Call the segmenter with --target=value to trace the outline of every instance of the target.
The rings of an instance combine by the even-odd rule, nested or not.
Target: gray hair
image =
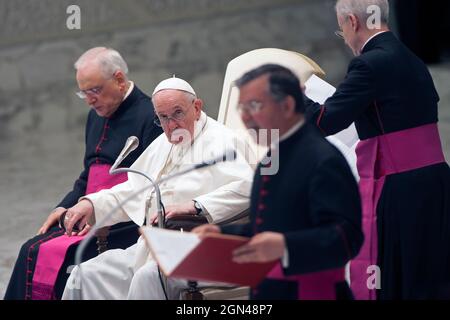
[[[120,70],[124,73],[125,77],[128,73],[128,67],[126,63],[122,57],[119,52],[111,48],[101,47],[97,47],[90,49],[81,55],[75,63],[74,66],[76,70],[78,70],[89,64],[94,63],[99,66],[102,73],[105,78],[111,77],[115,72]]]
[[[196,96],[189,92],[184,92],[185,94],[186,99],[190,102],[191,102],[197,98]]]
[[[353,14],[358,17],[362,21],[367,21],[367,20],[371,14],[370,12],[367,12],[370,6],[377,6],[380,10],[380,19],[382,23],[387,24],[389,19],[389,5],[388,0],[338,0],[335,7],[336,11],[338,15],[343,17],[348,15]]]

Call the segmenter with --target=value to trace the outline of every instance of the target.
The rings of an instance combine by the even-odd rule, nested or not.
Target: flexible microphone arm
[[[121,202],[114,207],[111,211],[95,224],[92,227],[78,247],[75,257],[75,265],[80,265],[82,254],[90,239],[94,236],[96,231],[99,229],[98,225],[102,225],[122,207],[126,203],[134,198],[139,194],[150,188],[154,188],[163,182],[168,180],[185,174],[191,171],[203,168],[221,162],[229,160],[235,160],[236,156],[236,151],[233,150],[225,152],[223,156],[214,159],[210,161],[204,162],[185,169],[171,175],[169,175],[154,181],[145,173],[129,168],[121,168],[113,170],[116,174],[120,172],[115,170],[121,170],[139,174],[146,177],[152,184],[143,187],[132,193]],[[159,204],[161,202],[159,188],[158,186],[156,193]],[[164,220],[158,216],[158,228],[159,226],[160,220]]]
[[[159,228],[163,228],[165,227],[165,223],[164,219],[161,199],[161,195],[159,185],[160,181],[155,182],[153,179],[143,172],[129,168],[117,168],[119,169],[112,170],[111,169],[110,174],[116,174],[125,172],[129,172],[137,174],[143,176],[149,180],[155,190],[156,196],[157,208],[158,226]],[[149,211],[150,203],[149,201],[146,201],[146,206],[145,210],[146,214]]]
[[[122,201],[115,206],[112,210],[96,223],[92,227],[80,243],[76,251],[74,264],[79,266],[80,277],[79,288],[81,294],[82,276],[82,269],[80,265],[82,261],[82,255],[90,241],[93,237],[98,229],[125,204],[136,197],[139,194],[150,188],[155,188],[156,192],[158,205],[161,206],[160,191],[158,185],[163,182],[195,170],[214,165],[220,162],[235,160],[237,155],[235,150],[228,150],[221,156],[216,158],[196,165],[160,179],[154,181],[145,173],[129,168],[120,168],[111,170],[110,173],[129,172],[139,174],[147,178],[152,183],[143,187],[132,193]],[[164,219],[162,216],[162,209],[160,214],[158,214],[158,227]]]

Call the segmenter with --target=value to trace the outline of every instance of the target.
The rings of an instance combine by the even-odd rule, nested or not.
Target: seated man
[[[137,136],[141,142],[139,147],[121,164],[127,167],[131,165],[152,141],[161,134],[161,129],[153,123],[155,116],[151,100],[127,78],[128,68],[126,63],[118,52],[112,49],[97,47],[86,51],[75,64],[77,82],[80,90],[77,94],[91,107],[86,124],[86,147],[84,159],[84,169],[71,190],[50,214],[36,236],[28,241],[22,246],[11,277],[4,299],[49,299],[61,297],[68,275],[66,271],[68,266],[73,264],[76,243],[82,239],[68,239],[57,225],[59,218],[64,211],[76,204],[81,196],[111,187],[128,179],[126,174],[112,176],[108,174],[109,167],[113,164],[128,137],[132,135]],[[109,246],[125,248],[133,244],[138,237],[137,226],[132,224],[117,226],[108,236]],[[97,254],[95,242],[91,242],[84,258],[91,258]],[[87,228],[80,235],[87,233]]]
[[[230,219],[248,209],[249,203],[249,196],[253,171],[244,156],[243,144],[233,132],[202,112],[203,101],[198,99],[194,90],[186,81],[176,78],[170,78],[161,82],[155,89],[152,97],[158,120],[165,133],[156,139],[144,152],[130,168],[146,172],[153,180],[179,172],[193,165],[221,155],[231,147],[237,147],[237,157],[235,161],[221,163],[188,173],[162,183],[160,187],[166,218],[178,215],[204,215],[210,223],[219,223]],[[156,272],[156,266],[149,255],[149,251],[141,237],[136,244],[125,250],[110,250],[74,268],[64,291],[63,299],[120,299],[145,297],[145,292],[140,291],[146,284],[140,286],[141,273],[146,274],[148,269]],[[133,199],[125,203],[123,200],[149,183],[146,179],[139,175],[129,174],[129,180],[108,190],[86,196],[67,212],[67,233],[71,234],[73,225],[79,221],[82,228],[87,221],[93,222],[102,220],[120,203],[120,209],[116,214],[111,216],[105,224],[109,225],[130,220],[141,226],[146,219],[148,224],[155,222],[156,204],[154,190],[139,194]],[[177,291],[170,288],[166,292],[169,299],[178,298]],[[145,212],[146,203],[150,203],[149,211]],[[148,286],[156,285],[149,282]]]
[[[358,253],[363,241],[361,226],[361,207],[357,184],[345,159],[339,151],[327,141],[316,127],[304,119],[305,105],[298,78],[289,70],[279,65],[267,64],[246,73],[235,83],[240,90],[238,109],[247,128],[257,130],[279,130],[279,141],[272,141],[268,155],[279,154],[279,170],[273,174],[266,174],[269,163],[261,162],[257,168],[251,193],[250,223],[242,225],[232,225],[221,227],[210,225],[200,226],[192,231],[201,234],[209,232],[220,232],[238,234],[251,237],[250,241],[233,252],[233,262],[240,263],[280,261],[251,293],[252,299],[352,299],[352,294],[345,280],[344,265]]]

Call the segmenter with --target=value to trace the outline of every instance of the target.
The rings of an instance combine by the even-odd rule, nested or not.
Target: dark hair
[[[290,70],[282,66],[275,64],[265,64],[246,73],[234,83],[240,88],[251,81],[264,75],[269,74],[269,92],[275,101],[280,102],[288,96],[292,96],[295,101],[295,111],[298,113],[304,113],[305,109],[303,93],[300,86],[300,82],[297,76]]]

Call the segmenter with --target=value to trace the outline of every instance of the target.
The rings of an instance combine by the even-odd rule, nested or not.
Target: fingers
[[[165,218],[168,219],[174,216],[176,216],[176,213],[172,211],[170,212],[166,212]]]
[[[47,232],[49,228],[48,224],[46,223],[48,222],[44,222],[44,223],[39,229],[37,233],[37,235],[41,235]]]
[[[192,230],[193,233],[195,233],[202,239],[209,234],[214,233],[220,233],[220,229],[218,226],[214,225],[211,225],[207,224],[209,225],[204,225],[197,227]]]
[[[239,247],[233,251],[233,256],[238,256],[247,254],[252,253],[255,249],[247,244],[240,247]]]
[[[239,264],[244,263],[259,262],[254,253],[249,252],[249,253],[244,254],[236,256],[233,255],[232,261]]]
[[[83,236],[85,235],[90,231],[91,227],[90,225],[86,224],[85,224],[83,228],[78,234],[78,236]]]
[[[73,228],[76,223],[81,219],[81,215],[79,213],[68,211],[66,214],[64,223],[66,228],[66,234],[69,236],[75,235],[73,233]]]
[[[48,228],[44,227],[46,226],[44,224],[38,231],[36,235],[41,235],[45,233],[46,233]]]
[[[52,213],[53,214],[50,214],[44,223],[38,231],[37,235],[40,235],[46,233],[51,226],[58,223],[58,218],[60,217],[56,215]]]
[[[158,220],[157,219],[157,215],[155,214],[154,213],[150,219],[150,223],[151,225],[156,224]]]
[[[256,262],[260,261],[258,259],[260,247],[258,244],[258,239],[255,235],[249,242],[244,245],[239,247],[233,251],[233,256],[232,260],[237,263],[243,263]]]

